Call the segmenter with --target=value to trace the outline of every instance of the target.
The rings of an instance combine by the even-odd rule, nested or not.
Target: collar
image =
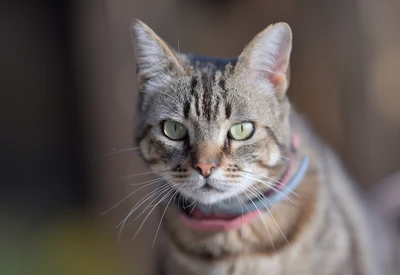
[[[185,225],[197,231],[228,231],[233,229],[240,228],[243,224],[252,220],[258,216],[260,211],[266,210],[288,197],[297,187],[301,182],[307,170],[309,162],[307,156],[302,156],[300,161],[297,166],[297,171],[294,164],[300,142],[298,137],[294,135],[292,140],[292,148],[287,168],[278,185],[271,189],[262,196],[255,198],[248,202],[243,204],[239,199],[231,199],[212,205],[197,205],[194,210],[197,218],[189,217],[182,212],[181,218]],[[179,206],[184,212],[185,205],[179,202]]]

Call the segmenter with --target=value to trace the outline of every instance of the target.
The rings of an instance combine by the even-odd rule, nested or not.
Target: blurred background
[[[151,247],[158,221],[156,214],[150,215],[137,239],[131,240],[144,219],[140,219],[125,227],[118,240],[119,230],[117,226],[136,202],[150,191],[142,190],[101,216],[135,189],[131,184],[150,180],[148,176],[120,179],[131,174],[149,171],[143,164],[135,151],[129,151],[133,146],[133,126],[137,92],[134,57],[130,27],[132,18],[140,18],[168,43],[182,52],[228,57],[236,56],[253,36],[271,23],[285,21],[291,25],[294,35],[294,45],[291,63],[291,85],[289,96],[295,107],[308,118],[315,130],[339,155],[353,178],[363,187],[380,191],[388,184],[400,188],[400,86],[398,70],[400,66],[400,36],[398,30],[400,23],[400,2],[395,0],[309,0],[305,1],[287,0],[240,1],[236,0],[157,0],[3,1],[0,5],[0,62],[1,117],[0,274],[149,274],[155,267],[152,258],[157,249]],[[392,193],[378,196],[382,207],[392,209],[400,196]]]

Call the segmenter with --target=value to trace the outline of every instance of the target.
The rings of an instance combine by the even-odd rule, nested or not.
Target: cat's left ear
[[[134,39],[137,67],[137,71],[139,83],[141,84],[151,79],[156,78],[159,80],[161,78],[170,71],[181,71],[182,67],[178,59],[178,55],[149,27],[141,21],[136,19],[132,25],[132,31]]]
[[[248,44],[239,57],[240,62],[243,62],[252,80],[266,83],[271,85],[279,98],[283,98],[289,86],[290,78],[290,70],[289,68],[290,56],[292,48],[292,33],[288,23],[276,23],[278,24],[271,25],[261,32]]]

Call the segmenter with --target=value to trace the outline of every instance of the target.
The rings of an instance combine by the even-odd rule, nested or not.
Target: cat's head
[[[256,36],[245,48],[235,62],[225,62],[221,60],[212,64],[202,61],[194,62],[196,58],[176,52],[157,36],[150,28],[140,21],[136,21],[133,25],[137,63],[137,73],[139,86],[138,126],[136,130],[137,138],[144,159],[154,171],[183,196],[203,204],[213,204],[247,191],[249,195],[257,193],[254,188],[260,191],[265,191],[273,181],[281,176],[287,163],[285,158],[290,150],[291,140],[289,122],[290,105],[285,94],[289,84],[289,61],[292,45],[292,35],[290,27],[285,23],[271,25]]]

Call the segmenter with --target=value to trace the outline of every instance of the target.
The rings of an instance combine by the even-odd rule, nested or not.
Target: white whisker
[[[147,201],[152,198],[154,198],[154,200],[160,196],[163,192],[171,188],[172,187],[168,185],[165,185],[161,186],[152,191],[137,202],[132,208],[126,217],[121,223],[117,225],[117,228],[125,221],[142,205]],[[152,201],[148,204],[151,205]]]
[[[142,185],[147,183],[151,183],[159,179],[162,180],[163,180],[165,179],[163,178],[167,175],[169,174],[165,174],[164,177],[159,177],[160,178],[149,180],[144,182],[129,184],[131,186],[137,186]]]
[[[173,192],[173,188],[172,190],[168,191],[168,193],[163,196],[159,201],[150,211],[146,216],[136,232],[132,239],[135,240],[141,229],[150,215],[154,210],[157,206],[158,205],[162,202],[164,198],[171,194]]]
[[[265,226],[267,232],[270,239],[273,250],[275,250],[275,247],[271,236],[266,223],[261,213],[261,212],[256,205],[249,195],[248,195],[244,189],[242,189],[243,193],[247,196],[254,206],[258,212]]]
[[[151,193],[145,196],[148,197],[141,202],[140,201],[137,203],[135,205],[130,211],[124,219],[118,224],[116,228],[120,227],[119,233],[118,235],[118,239],[120,239],[121,234],[124,227],[127,221],[134,212],[146,201],[152,197],[157,194],[156,199],[163,194],[168,191],[172,189],[172,187],[167,185],[166,186],[162,186],[151,192],[149,192]]]
[[[139,148],[141,147],[134,147],[130,148],[126,148],[116,149],[112,149],[112,152],[106,154],[99,157],[93,159],[94,162],[98,160],[113,156],[114,155],[120,154],[123,153],[132,152],[132,151],[136,152],[141,149]]]
[[[152,204],[156,201],[158,197],[159,197],[164,193],[162,192],[156,196],[148,205],[145,209],[143,209],[141,213],[134,218],[131,222],[132,223],[139,219],[146,211],[149,208],[153,206]],[[168,185],[164,186],[166,187],[164,191],[171,189],[173,189],[173,186]],[[135,210],[139,207],[137,207],[134,211],[137,211]],[[140,205],[139,206],[140,208]]]
[[[277,222],[272,213],[269,209],[264,203],[261,199],[260,201],[264,206],[266,210],[267,210],[277,227],[280,232],[285,240],[288,244],[290,247],[290,243],[281,229]],[[251,188],[257,192],[268,201],[269,201],[261,192],[254,187],[252,186],[250,186]],[[250,190],[249,191],[256,195],[255,193]]]
[[[156,231],[154,239],[152,244],[152,248],[153,248],[159,231],[162,223],[162,221],[167,210],[169,205],[174,198],[175,198],[179,191],[185,184],[183,184],[180,188],[179,187],[171,197],[166,206],[163,212],[159,223]]]
[[[297,161],[292,158],[285,156],[279,155],[280,158],[291,161],[295,163],[299,163],[299,161]]]
[[[191,215],[196,206],[198,201],[196,200],[195,199],[195,204],[194,205],[189,213],[189,217]]]
[[[142,173],[132,174],[125,176],[119,177],[118,180],[122,180],[134,177],[145,175],[156,174],[155,172],[144,172]]]
[[[276,192],[280,194],[286,195],[283,192],[276,188],[271,184],[267,182],[263,181],[259,179],[254,178],[246,176],[241,176],[244,178],[251,179],[263,184],[270,188]],[[298,206],[297,202],[292,199],[288,196],[286,196],[288,200],[289,201],[295,205]]]
[[[132,192],[121,200],[116,204],[109,209],[100,214],[101,215],[103,215],[113,210],[114,209],[127,199],[139,191],[150,186],[159,182],[165,179],[161,178],[158,178],[147,182],[146,182],[147,184],[139,188]]]
[[[185,204],[183,208],[186,209],[192,207],[196,202],[197,201],[193,201],[190,205],[186,205],[186,202],[183,203]]]
[[[244,229],[244,213],[243,209],[242,204],[244,205],[244,203],[240,198],[238,194],[237,193],[235,194],[237,198],[239,200],[240,208],[241,206],[242,217],[242,221],[241,234],[241,238],[243,241]]]

